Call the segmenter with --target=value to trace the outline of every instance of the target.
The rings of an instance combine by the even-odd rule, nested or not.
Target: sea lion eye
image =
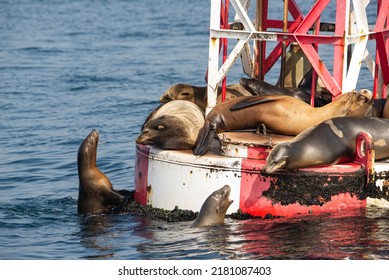
[[[186,92],[182,92],[181,95],[184,96],[190,96],[190,93]]]
[[[162,125],[158,125],[157,128],[159,130],[164,130],[165,128],[166,127]]]

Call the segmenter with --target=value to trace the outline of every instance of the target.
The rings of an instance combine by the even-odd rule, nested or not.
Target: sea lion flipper
[[[313,68],[311,68],[303,77],[300,82],[299,81],[298,88],[308,89],[307,90],[311,91],[312,84],[313,80],[313,75],[312,77],[313,72]],[[316,75],[316,83],[318,79],[318,75]]]
[[[206,153],[216,134],[216,130],[215,129],[210,121],[206,121],[204,125],[200,130],[195,144],[194,146],[195,148],[193,153],[197,156],[201,156],[205,154]]]
[[[129,190],[124,189],[122,190],[114,190],[114,191],[123,196],[126,196],[132,198],[133,196],[133,191],[129,191]]]
[[[131,198],[131,197],[127,195],[121,194],[121,192],[115,190],[111,190],[111,192],[106,197],[106,203],[113,206],[113,213],[118,213],[122,211],[125,205],[126,206],[128,204]]]
[[[252,96],[254,97],[249,97],[242,100],[233,105],[230,109],[230,111],[235,111],[250,107],[266,103],[273,102],[277,100],[278,99],[273,97],[265,98],[261,97],[263,96]]]

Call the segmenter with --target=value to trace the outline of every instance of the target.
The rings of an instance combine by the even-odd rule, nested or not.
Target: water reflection
[[[89,259],[110,258],[114,256],[113,249],[112,245],[108,243],[104,242],[103,237],[107,235],[112,227],[111,217],[104,215],[97,215],[93,216],[86,216],[80,217],[80,226],[81,244],[87,248],[92,249],[96,249],[96,253],[92,255],[88,255],[83,257]]]
[[[105,215],[80,218],[80,231],[81,243],[87,250],[88,254],[83,258],[148,259],[389,259],[389,210],[367,208],[339,213],[324,214],[317,216],[304,216],[293,218],[280,218],[269,220],[256,219],[243,221],[239,220],[227,219],[225,224],[198,228],[190,228],[192,222],[184,222],[168,223],[164,221],[130,215]]]
[[[364,209],[359,209],[339,214],[329,214],[317,216],[309,216],[292,219],[256,220],[250,220],[239,223],[235,222],[236,231],[235,236],[242,236],[236,238],[233,245],[239,253],[238,258],[281,259],[365,259],[388,258],[387,250],[389,249],[388,234],[388,228],[389,224],[385,215],[370,219],[366,219],[366,214]]]

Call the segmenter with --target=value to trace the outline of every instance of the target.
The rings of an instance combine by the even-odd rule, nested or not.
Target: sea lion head
[[[169,115],[162,115],[162,116],[152,119],[146,123],[142,132],[136,140],[137,144],[149,145],[154,146],[165,149],[171,149],[175,150],[180,149],[191,149],[193,146],[198,135],[192,135],[187,123],[185,123],[183,119],[177,116]]]
[[[231,190],[230,185],[226,185],[221,188],[215,191],[206,199],[201,208],[198,216],[192,226],[193,227],[200,227],[213,224],[223,224],[226,212],[229,207],[233,202],[233,200],[230,200],[229,197]]]
[[[207,105],[206,98],[207,100],[206,91],[206,87],[200,87],[187,84],[177,84],[170,87],[160,98],[160,103],[166,103],[175,100],[184,100],[192,102],[198,105],[200,108],[205,109]]]
[[[273,147],[273,148],[268,156],[266,160],[266,163],[263,169],[266,173],[272,173],[279,169],[285,169],[288,165],[288,163],[291,157],[291,152],[290,154],[291,146],[287,143],[280,143]]]
[[[254,78],[241,78],[239,81],[240,85],[252,95],[266,95],[279,94],[278,91],[279,88],[268,83],[262,80]]]
[[[194,96],[195,91],[193,87],[193,86],[186,84],[176,84],[167,89],[167,91],[160,97],[160,101],[161,103],[165,103],[169,102],[173,100],[185,100],[193,102],[195,101],[195,94]]]
[[[79,148],[77,160],[78,160],[78,167],[87,166],[85,165],[91,166],[95,166],[96,164],[96,158],[97,148],[99,137],[99,133],[94,128],[90,133],[83,141]]]
[[[358,92],[354,92],[351,105],[347,114],[347,116],[351,116],[358,117],[367,115],[372,109],[374,102],[373,95],[371,91],[366,89],[363,89]]]

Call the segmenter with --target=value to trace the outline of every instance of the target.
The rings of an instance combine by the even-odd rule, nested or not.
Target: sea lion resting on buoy
[[[285,95],[293,97],[301,100],[309,104],[311,103],[311,97],[312,75],[312,68],[304,77],[299,84],[297,88],[286,88],[275,86],[262,80],[254,78],[240,78],[240,85],[253,95],[263,96],[264,95]],[[331,94],[325,94],[320,92],[315,95],[314,99],[314,103],[315,107],[321,107],[331,102],[332,98]]]
[[[241,78],[239,82],[245,89],[253,95],[261,96],[262,95],[286,95],[297,98],[309,104],[311,103],[312,68],[304,77],[301,81],[297,88],[283,88],[272,85],[264,81],[254,78]],[[366,115],[371,116],[389,118],[389,102],[386,102],[388,99],[378,98],[374,100],[372,110]],[[314,99],[314,107],[321,107],[331,102],[332,100],[332,94],[323,89],[316,93]]]
[[[389,96],[385,99],[387,100],[383,99],[380,99],[381,101],[384,105],[382,106],[381,117],[383,118],[387,118],[388,120],[389,116]]]
[[[94,128],[89,135],[85,138],[79,148],[77,161],[78,165],[79,186],[78,205],[78,214],[89,214],[105,212],[120,211],[128,201],[128,197],[125,196],[114,190],[110,181],[106,175],[97,168],[96,163],[97,148],[99,137],[98,133]]]
[[[384,110],[387,99],[383,98],[375,98],[374,101],[373,107],[371,111],[367,116],[377,117],[381,118],[382,117],[389,118],[388,109],[384,115]],[[389,107],[386,108],[389,109]],[[389,103],[388,104],[389,106]],[[385,116],[386,114],[386,117]]]
[[[213,192],[204,202],[196,219],[191,227],[200,227],[209,225],[214,224],[223,224],[226,212],[229,207],[233,202],[233,200],[230,200],[229,197],[231,190],[230,186],[226,185],[225,186]]]
[[[195,86],[187,84],[175,84],[168,89],[160,98],[160,103],[165,103],[169,102],[173,100],[185,100],[190,101],[198,105],[201,109],[205,110],[207,106],[207,87],[203,87]],[[241,96],[251,96],[251,94],[239,84],[233,84],[226,87],[226,100],[235,98]],[[218,89],[218,93],[217,104],[221,103],[221,86]]]
[[[194,155],[202,155],[206,153],[209,146],[217,134],[226,131],[242,129],[253,129],[262,123],[271,130],[277,133],[289,135],[296,135],[306,129],[322,122],[328,119],[341,116],[363,116],[371,110],[373,101],[371,92],[367,90],[362,90],[359,92],[353,92],[345,93],[340,96],[334,101],[322,107],[317,108],[313,107],[298,99],[286,95],[266,96],[240,97],[235,99],[229,100],[213,108],[206,118],[205,124],[199,133],[198,139],[196,141]]]
[[[195,104],[189,101],[179,100],[175,100],[162,105],[155,110],[147,119],[144,125],[141,133],[136,140],[136,144],[150,145],[165,149],[181,150],[186,149],[190,149],[193,147],[198,135],[199,131],[204,124],[204,112]]]
[[[295,169],[321,165],[334,164],[344,162],[352,162],[356,149],[356,143],[357,135],[361,132],[369,133],[372,137],[375,149],[375,159],[379,160],[384,159],[389,157],[389,120],[373,117],[341,117],[328,120],[316,126],[309,128],[298,135],[291,141],[277,144],[271,151],[266,161],[266,165],[263,168],[265,172],[270,173],[280,169]]]

